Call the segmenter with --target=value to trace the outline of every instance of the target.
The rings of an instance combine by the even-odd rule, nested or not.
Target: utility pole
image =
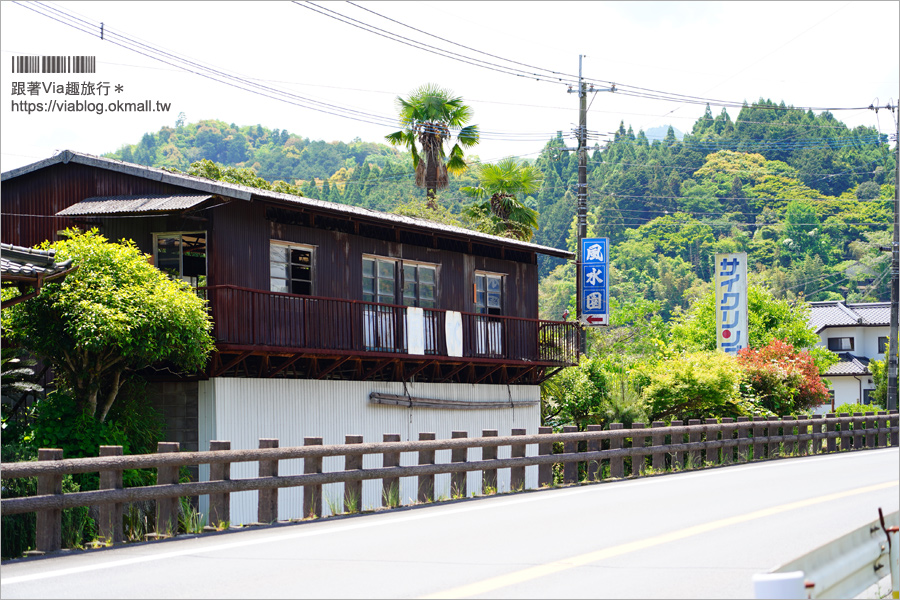
[[[577,229],[576,286],[576,321],[580,322],[583,310],[582,303],[582,250],[583,240],[586,236],[587,191],[587,94],[591,92],[597,93],[601,91],[616,92],[614,83],[610,88],[595,88],[592,84],[589,90],[582,79],[582,60],[585,55],[579,55],[579,77],[577,90],[569,89],[567,93],[577,93],[579,97],[579,125],[576,132],[578,137],[578,145],[576,149],[566,148],[566,150],[575,150],[579,153],[578,182]],[[580,338],[580,351],[582,355],[586,354],[586,330],[582,327]]]
[[[898,408],[898,345],[900,341],[898,334],[898,319],[900,319],[900,278],[900,113],[896,104],[891,109],[895,122],[895,140],[897,151],[897,162],[895,168],[895,188],[894,211],[891,271],[891,311],[888,356],[888,379],[886,409],[890,410]]]

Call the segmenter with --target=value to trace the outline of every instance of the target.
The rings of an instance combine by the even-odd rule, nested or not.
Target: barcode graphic
[[[14,56],[12,60],[12,73],[96,73],[96,56]]]

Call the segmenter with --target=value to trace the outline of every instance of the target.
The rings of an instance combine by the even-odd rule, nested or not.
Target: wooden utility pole
[[[576,290],[576,321],[580,322],[583,310],[582,301],[582,268],[582,250],[583,240],[586,236],[587,190],[587,93],[604,91],[615,92],[615,84],[608,88],[596,88],[592,85],[588,88],[582,79],[582,60],[585,55],[579,55],[579,77],[577,90],[569,89],[567,93],[578,93],[579,99],[579,125],[577,131],[578,146],[574,149],[578,152],[579,164],[578,170],[577,211],[577,225]],[[582,326],[580,338],[580,351],[582,355],[586,354],[586,331]]]
[[[898,409],[898,342],[898,322],[900,310],[900,116],[896,105],[890,108],[895,118],[895,141],[898,154],[895,169],[895,187],[893,233],[891,252],[892,256],[891,265],[891,310],[888,355],[888,380],[886,406],[887,410]]]

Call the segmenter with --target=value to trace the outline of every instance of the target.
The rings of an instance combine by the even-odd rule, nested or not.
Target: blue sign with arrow
[[[608,311],[609,238],[586,238],[582,240],[581,273],[581,300],[582,310],[581,323],[588,326],[608,326]]]

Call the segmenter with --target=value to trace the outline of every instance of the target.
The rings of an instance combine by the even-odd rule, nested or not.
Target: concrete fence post
[[[733,459],[736,447],[732,445],[727,445],[722,448],[721,454],[722,458],[722,464],[729,465],[733,463]],[[723,428],[721,432],[721,438],[723,441],[728,440],[732,440],[735,436],[735,429]],[[734,418],[725,417],[721,419],[722,424],[730,424],[734,422]]]
[[[718,441],[720,430],[718,420],[715,418],[708,418],[704,420],[706,427],[706,434],[705,441],[710,442]],[[708,444],[705,447],[705,461],[714,465],[720,464],[719,453],[719,448],[711,448]]]
[[[418,501],[423,503],[434,501],[434,489],[435,475],[420,475],[417,477],[418,487],[418,493],[417,497]],[[435,450],[420,450],[418,453],[418,465],[428,465],[435,464]],[[418,441],[428,441],[437,439],[435,432],[419,432]]]
[[[601,479],[601,470],[602,464],[600,460],[592,459],[587,464],[587,479],[591,481],[597,481]],[[587,448],[587,452],[595,452],[601,450],[601,439],[593,439],[588,441]],[[602,426],[598,424],[591,424],[587,426],[587,431],[592,432],[597,432],[602,430]]]
[[[258,522],[266,524],[278,521],[278,488],[269,488],[258,490],[258,514],[257,518]],[[258,477],[278,477],[279,473],[279,461],[277,460],[260,460],[258,463]],[[279,440],[274,438],[261,438],[259,441],[259,449],[279,448]]]
[[[36,530],[35,547],[38,553],[54,552],[61,549],[61,538],[62,534],[60,509],[36,511]],[[62,495],[62,475],[50,474],[38,476],[37,481],[37,495]],[[63,459],[63,449],[38,449],[38,461],[54,461]]]
[[[303,486],[303,518],[322,516],[322,484],[317,485],[309,485]],[[322,473],[322,457],[304,457],[304,474]],[[304,446],[323,445],[323,437],[304,437]]]
[[[826,452],[835,452],[837,449],[837,439],[829,435],[826,440]],[[836,424],[833,422],[828,422],[826,425],[826,433],[832,433],[836,431]],[[827,419],[832,419],[837,416],[833,413],[827,413],[826,416]]]
[[[779,435],[779,422],[782,418],[775,416],[773,416],[768,418],[767,434],[770,437]],[[768,444],[768,457],[773,458],[779,455],[779,442],[770,441]]]
[[[624,478],[624,457],[610,457],[610,476],[613,478]],[[610,437],[610,450],[622,449],[623,447],[624,438],[620,436]],[[620,430],[624,428],[623,423],[612,423],[608,426],[610,430]]]
[[[156,501],[157,512],[156,517],[156,535],[161,537],[175,533],[178,523],[179,498],[161,498]],[[162,466],[157,468],[157,485],[178,484],[179,466]],[[179,452],[181,445],[177,442],[158,442],[157,453]]]
[[[525,466],[520,467],[512,467],[510,470],[510,491],[517,491],[524,490],[525,486]],[[526,444],[511,444],[511,458],[525,457]],[[523,428],[514,428],[510,431],[512,436],[524,436],[528,432]]]
[[[890,421],[890,427],[897,427],[898,415],[900,412],[896,409],[889,411]],[[900,443],[897,438],[900,437],[900,431],[894,429],[890,433],[891,446],[897,447]]]
[[[400,506],[400,498],[399,477],[383,478],[382,491],[382,502],[384,506],[391,507]],[[382,455],[382,465],[384,468],[400,466],[400,452],[384,452]],[[385,433],[383,436],[383,442],[400,442],[401,438],[400,434],[390,433]]]
[[[230,493],[211,493],[209,496],[209,514],[208,525],[215,526],[230,522]],[[226,481],[230,480],[230,463],[212,463],[210,466],[210,481]],[[231,449],[231,441],[210,441],[210,451],[226,451]]]
[[[659,472],[665,470],[665,462],[666,454],[664,450],[657,450],[652,453],[651,458],[651,465],[654,470]],[[652,445],[655,447],[665,447],[665,438],[666,436],[664,432],[654,432],[652,435]],[[665,427],[665,423],[662,421],[653,421],[651,424],[651,428],[660,428]]]
[[[879,411],[876,423],[878,433],[877,434],[877,443],[878,447],[883,448],[887,446],[887,411]]]
[[[822,431],[823,423],[822,425],[823,414],[812,415],[813,423],[811,429],[812,429],[813,437],[811,447],[811,454],[818,454],[822,452]]]
[[[467,472],[456,472],[451,475],[451,497],[465,498],[467,495]],[[451,452],[451,463],[463,463],[468,461],[468,448],[462,448],[454,448]],[[451,431],[451,438],[456,439],[467,438],[467,431]]]
[[[538,487],[550,486],[553,482],[552,467],[551,463],[538,465]],[[553,451],[553,444],[549,442],[538,444],[538,454],[542,456],[552,455]],[[538,433],[542,435],[547,435],[552,434],[552,427],[546,426],[539,426]]]
[[[563,471],[563,482],[567,484],[578,483],[579,462],[575,461],[565,461]],[[578,452],[578,442],[574,441],[566,441],[564,444],[564,453],[569,454]],[[577,426],[572,425],[563,427],[563,433],[576,433],[578,430]]]
[[[680,451],[672,452],[672,471],[678,471],[683,470],[684,466],[683,462],[684,456],[684,452]],[[671,434],[671,444],[679,444],[684,442],[684,434]],[[669,425],[673,427],[680,427],[683,425],[683,421],[677,420],[673,420]]]
[[[876,425],[875,412],[866,412],[865,435],[865,447],[871,449],[875,447],[876,433]]]
[[[840,441],[841,451],[846,451],[852,448],[851,426],[849,422],[840,422]],[[839,418],[845,418],[850,417],[850,413],[840,413]]]
[[[123,530],[123,504],[118,502],[113,504],[102,504],[98,506],[99,514],[98,531],[100,538],[114,544],[122,543],[124,539]],[[123,488],[122,470],[108,470],[99,472],[99,486],[101,490],[114,490]],[[123,446],[99,446],[99,456],[123,456]]]
[[[862,449],[864,441],[864,433],[865,426],[864,415],[860,411],[852,414],[854,418],[852,424],[853,429],[852,442],[852,446],[854,450]]]
[[[766,457],[766,444],[758,440],[765,436],[765,425],[761,423],[767,420],[765,417],[758,417],[754,416],[752,419],[754,423],[753,430],[752,428],[754,441],[753,446],[753,460],[759,460]]]
[[[783,426],[783,435],[789,439],[783,442],[783,450],[785,455],[792,456],[799,453],[798,443],[796,439],[794,432],[795,427],[793,421],[797,421],[795,416],[782,416]]]
[[[749,419],[748,417],[738,417],[736,421],[740,424],[737,429],[737,437],[739,441],[737,447],[737,462],[741,463],[749,461],[749,443],[748,439],[750,426],[748,425]]]
[[[690,469],[696,469],[702,467],[701,458],[701,451],[697,447],[688,451],[688,465]],[[689,439],[689,443],[696,443],[700,442],[702,433],[699,428],[690,430],[688,435]],[[697,419],[689,419],[687,425],[693,427],[701,424],[701,420]]]
[[[799,456],[806,456],[809,452],[809,448],[810,444],[809,440],[805,440],[798,438]],[[806,425],[798,425],[797,430],[798,437],[799,436],[809,435],[810,427],[807,423]],[[799,420],[807,420],[809,417],[803,417]]]
[[[348,481],[344,483],[344,500],[343,505],[345,513],[355,513],[360,511],[362,506],[362,480]],[[344,471],[362,470],[363,466],[363,454],[344,455]],[[362,444],[364,439],[362,435],[345,435],[345,444]]]
[[[486,495],[490,493],[497,493],[497,469],[484,469],[482,480],[482,494]],[[482,448],[482,460],[493,460],[497,458],[498,446],[486,446]],[[482,430],[482,437],[498,437],[498,430]]]
[[[632,476],[638,477],[643,473],[645,464],[645,456],[632,453]],[[645,443],[645,436],[636,434],[632,436],[632,449],[644,448]],[[640,422],[636,422],[632,424],[632,429],[645,429],[645,424]]]

